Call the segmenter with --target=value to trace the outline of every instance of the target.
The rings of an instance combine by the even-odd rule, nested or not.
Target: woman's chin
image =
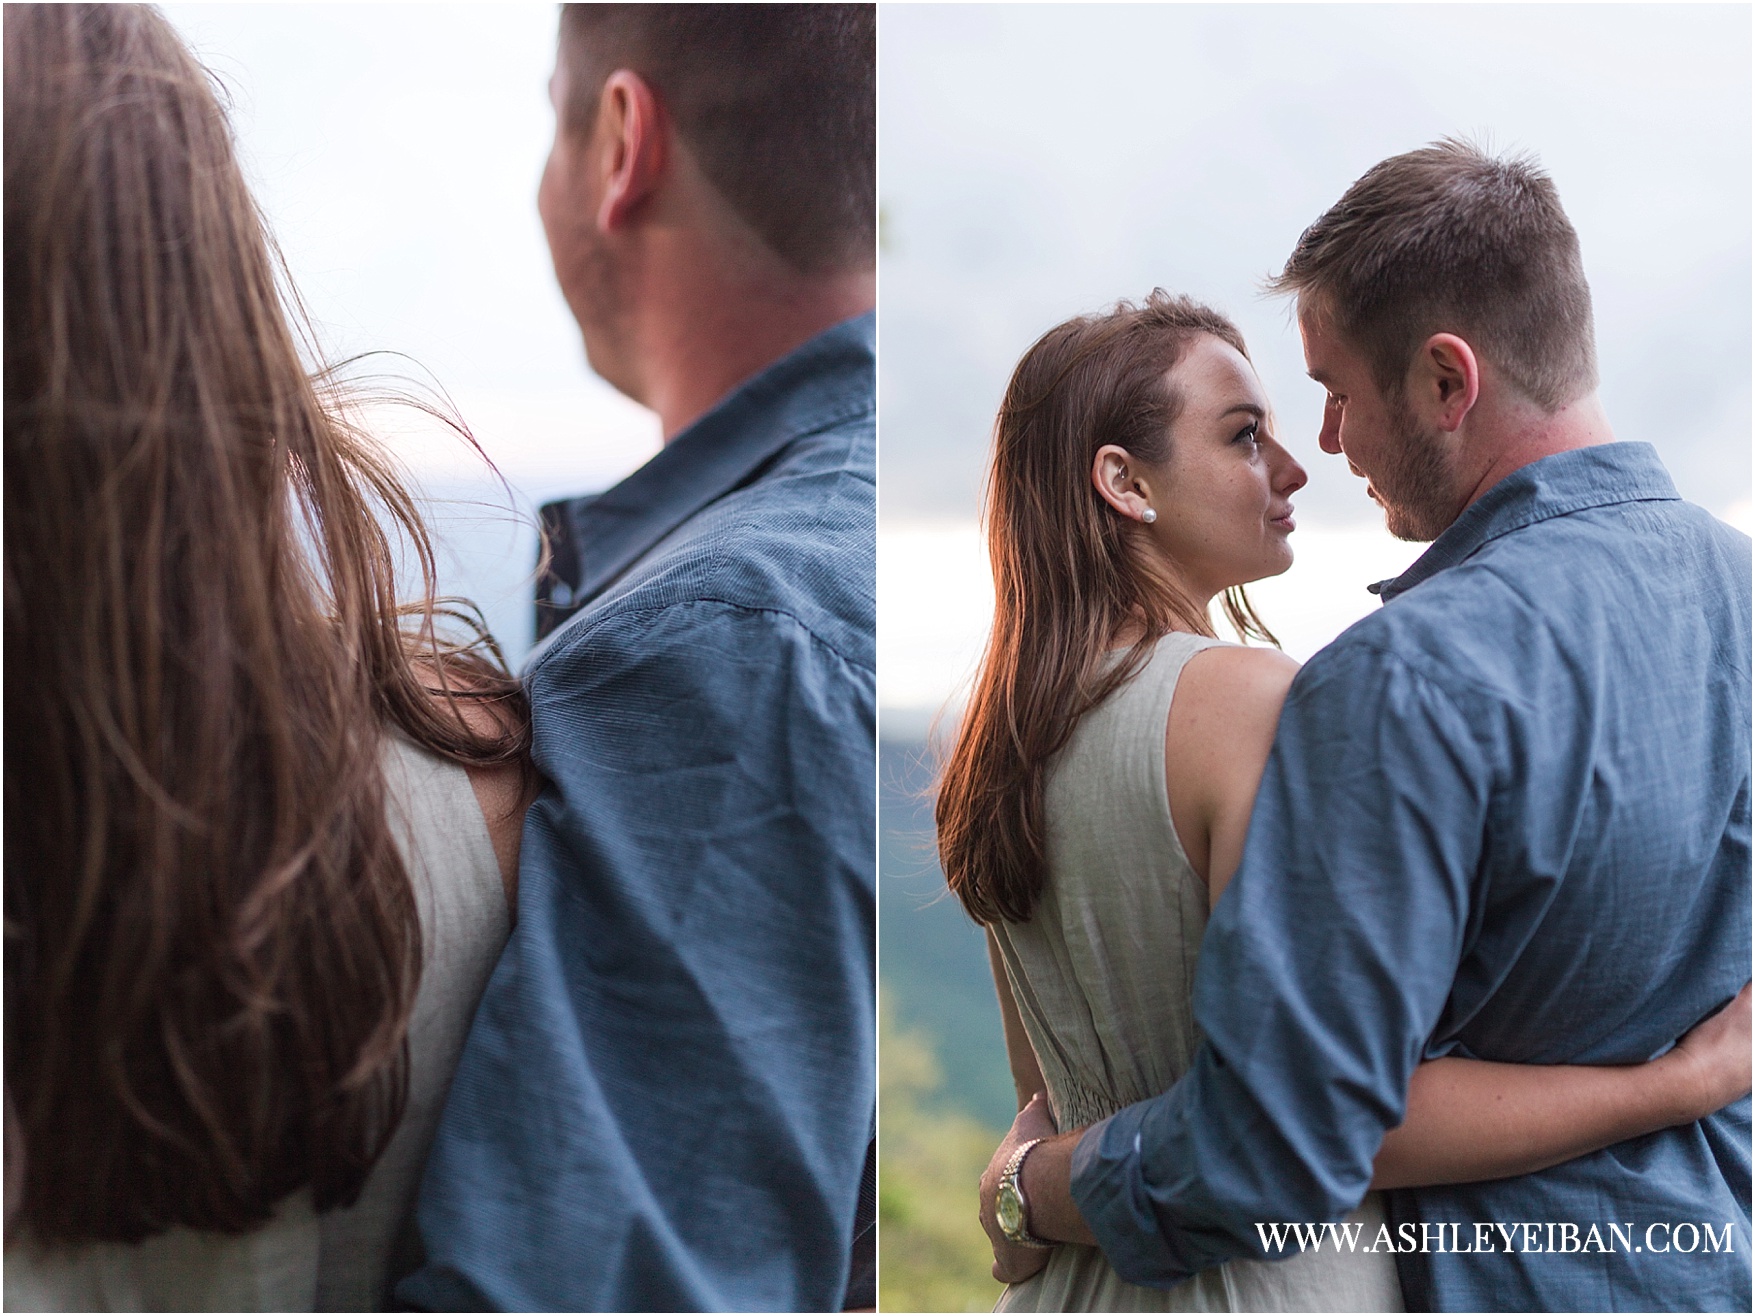
[[[1279,576],[1288,571],[1294,562],[1294,555],[1290,545],[1282,541],[1272,549],[1245,583],[1250,583]]]

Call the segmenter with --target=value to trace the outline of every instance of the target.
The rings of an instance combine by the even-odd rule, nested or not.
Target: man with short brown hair
[[[1461,332],[1531,401],[1551,413],[1598,387],[1591,298],[1577,238],[1551,179],[1528,157],[1494,158],[1461,139],[1447,139],[1380,163],[1350,187],[1345,197],[1306,230],[1270,290],[1298,298],[1301,309],[1324,308],[1336,329],[1367,358],[1376,386],[1388,395],[1401,391],[1406,365],[1422,341],[1441,324]]]
[[[397,1290],[413,1306],[469,1310],[826,1310],[874,1305],[875,849],[875,22],[870,5],[566,5],[553,81],[556,135],[537,198],[557,277],[597,374],[659,415],[665,448],[614,489],[543,509],[555,557],[538,591],[539,646],[526,667],[536,762],[546,783],[523,829],[516,928],[478,1009],[427,1169],[418,1214],[425,1264]]]
[[[1406,369],[1424,340],[1443,327],[1462,336],[1497,375],[1495,382],[1542,414],[1556,414],[1595,394],[1598,382],[1590,295],[1576,235],[1550,178],[1527,158],[1494,159],[1464,141],[1448,139],[1382,162],[1359,179],[1339,203],[1306,230],[1270,290],[1297,298],[1300,324],[1355,347],[1386,407],[1396,441],[1378,454],[1369,490],[1384,508],[1390,533],[1419,543],[1436,539],[1479,489],[1453,489],[1442,464],[1441,449],[1414,421],[1406,394]],[[1608,434],[1606,419],[1596,423],[1596,432]]]
[[[1395,534],[1433,544],[1401,577],[1373,586],[1385,605],[1310,660],[1292,684],[1256,800],[1244,858],[1204,934],[1194,1006],[1205,1039],[1185,1075],[1167,1094],[1031,1146],[1009,1180],[1028,1207],[1011,1237],[994,1222],[995,1183],[1044,1118],[1029,1107],[990,1165],[982,1206],[1003,1276],[1018,1279],[1041,1263],[1010,1239],[1095,1240],[1123,1279],[1163,1288],[1233,1257],[1267,1255],[1269,1226],[1337,1221],[1362,1200],[1384,1132],[1401,1122],[1414,1065],[1445,1053],[1515,1063],[1625,1064],[1651,1058],[1738,993],[1750,964],[1750,540],[1680,498],[1650,445],[1616,442],[1597,395],[1589,300],[1575,237],[1548,179],[1533,165],[1448,141],[1379,163],[1306,232],[1275,285],[1295,294],[1309,372],[1328,390],[1319,444],[1367,479]],[[1748,1097],[1716,1114],[1516,1178],[1392,1191],[1396,1233],[1361,1244],[1395,1254],[1409,1310],[1748,1310],[1750,1303],[1750,1110]],[[1685,1227],[1695,1247],[1668,1246]]]

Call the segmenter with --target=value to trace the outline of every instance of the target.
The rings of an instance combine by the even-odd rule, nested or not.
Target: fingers
[[[1049,1253],[1044,1250],[1020,1247],[1010,1242],[999,1227],[993,1208],[999,1180],[1007,1163],[1017,1148],[1025,1142],[1054,1135],[1056,1130],[1045,1092],[1036,1092],[1019,1112],[1010,1131],[995,1151],[978,1184],[979,1202],[978,1219],[992,1246],[994,1260],[991,1272],[994,1279],[1004,1283],[1017,1283],[1037,1273],[1046,1264]]]
[[[1747,984],[1731,1002],[1698,1024],[1681,1039],[1674,1050],[1683,1065],[1690,1066],[1698,1075],[1701,1101],[1696,1115],[1721,1108],[1748,1093],[1751,1085],[1751,1033],[1750,988]]]
[[[1030,1278],[1044,1268],[1050,1255],[1047,1251],[996,1246],[994,1250],[994,1261],[991,1271],[993,1278],[1002,1283],[1013,1284]]]
[[[1012,1138],[1008,1140],[1014,1145],[1035,1138],[1051,1136],[1058,1131],[1045,1094],[1038,1091],[1019,1113],[1012,1126]]]

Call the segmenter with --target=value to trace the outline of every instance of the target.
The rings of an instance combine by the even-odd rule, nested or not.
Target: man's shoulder
[[[670,632],[697,632],[710,644],[732,614],[748,615],[755,625],[737,628],[745,635],[801,629],[849,664],[869,670],[875,667],[875,490],[868,438],[855,423],[808,435],[788,446],[759,477],[708,505],[653,548],[614,586],[561,628],[533,661],[532,671],[570,649],[636,646],[642,635],[661,627]]]
[[[1536,618],[1526,599],[1492,574],[1471,573],[1458,566],[1435,576],[1355,622],[1309,660],[1300,674],[1300,686],[1322,680],[1356,684],[1380,682],[1393,676],[1408,676],[1446,691],[1480,685],[1494,668],[1490,662],[1483,669],[1474,650],[1486,627],[1497,634]]]
[[[1685,616],[1700,629],[1748,645],[1750,577],[1748,537],[1692,504],[1671,500],[1616,505],[1544,520],[1487,542],[1468,558],[1423,580],[1350,627],[1307,663],[1311,681],[1325,674],[1359,680],[1401,669],[1463,701],[1478,695],[1513,703],[1551,698],[1567,683],[1537,679],[1603,668],[1595,659],[1640,646],[1664,645]]]
[[[1392,599],[1351,626],[1303,665],[1287,698],[1339,727],[1375,716],[1418,719],[1430,729],[1446,727],[1457,736],[1483,747],[1499,742],[1511,727],[1539,714],[1539,705],[1553,694],[1534,673],[1551,671],[1573,643],[1544,607],[1541,592],[1485,563],[1471,562],[1447,569]]]

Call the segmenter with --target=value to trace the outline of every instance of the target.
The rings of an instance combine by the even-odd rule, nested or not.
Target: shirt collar
[[[579,585],[572,595],[575,606],[598,594],[681,524],[742,483],[795,439],[869,412],[874,408],[875,314],[869,312],[826,329],[734,389],[635,472],[599,496],[578,500],[569,508],[579,564]]]
[[[1490,541],[1535,523],[1589,508],[1638,501],[1680,499],[1675,486],[1650,443],[1622,442],[1583,448],[1544,457],[1511,473],[1479,498],[1401,575],[1366,587],[1386,602],[1443,570],[1463,562]]]

